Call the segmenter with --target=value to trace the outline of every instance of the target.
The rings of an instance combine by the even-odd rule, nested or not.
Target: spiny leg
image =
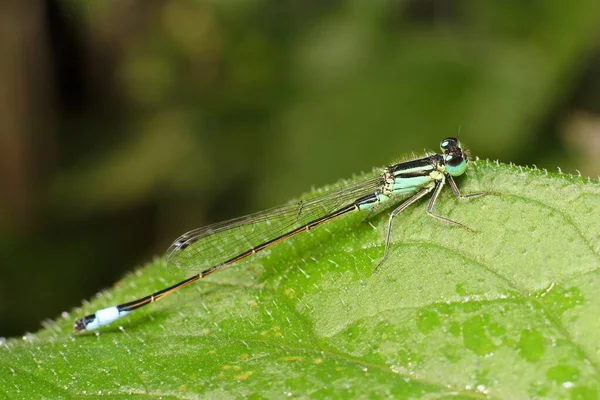
[[[448,175],[447,178],[454,194],[457,198],[462,199],[467,199],[479,197],[487,195],[491,195],[495,193],[493,192],[480,192],[472,193],[464,195],[461,194],[452,176]]]
[[[473,232],[473,230],[461,223],[447,217],[436,214],[433,212],[433,208],[440,194],[445,182],[445,177],[437,181],[435,186],[434,191],[429,201],[427,208],[427,213],[428,215],[445,222],[451,223],[461,227],[468,231]],[[457,187],[456,189],[455,195],[458,192],[459,197],[460,195]],[[452,187],[453,180],[451,180],[451,185]]]
[[[391,232],[393,223],[393,219],[401,212],[409,206],[430,192],[434,187],[427,187],[422,189],[402,203],[402,204],[392,211],[389,218],[383,257],[378,264],[375,269],[376,270],[382,265],[387,258],[389,250],[389,244],[391,236]]]

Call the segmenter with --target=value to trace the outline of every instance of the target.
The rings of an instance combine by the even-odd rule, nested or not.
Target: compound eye
[[[461,154],[449,154],[445,156],[445,161],[446,165],[453,167],[456,167],[460,165],[465,162],[463,155]]]
[[[441,142],[440,145],[441,150],[446,151],[449,149],[455,148],[460,146],[459,143],[458,139],[453,137],[448,137]]]
[[[468,162],[462,152],[458,152],[460,153],[455,153],[447,154],[444,158],[447,173],[452,176],[460,176],[466,171]]]

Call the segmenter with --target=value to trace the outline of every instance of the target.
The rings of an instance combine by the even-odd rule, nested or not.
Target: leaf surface
[[[438,213],[462,222],[475,231],[471,232],[426,216],[424,201],[401,213],[395,221],[390,257],[378,270],[388,213],[345,217],[278,245],[267,257],[221,272],[102,329],[100,333],[72,334],[72,319],[104,307],[136,298],[176,282],[180,278],[166,273],[161,259],[128,276],[89,303],[52,323],[36,334],[0,342],[0,394],[10,398],[30,398],[34,392],[50,398],[103,396],[183,398],[379,397],[410,398],[596,398],[600,391],[600,183],[581,178],[479,161],[457,182],[463,193],[494,190],[494,195],[459,201],[446,189],[435,206]]]

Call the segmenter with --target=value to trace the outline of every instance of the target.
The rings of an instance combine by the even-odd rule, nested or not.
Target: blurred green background
[[[0,337],[38,330],[43,319],[53,318],[115,282],[126,271],[163,253],[170,241],[186,230],[282,203],[312,188],[388,163],[412,151],[437,150],[440,139],[458,133],[478,156],[570,172],[596,177],[600,172],[600,2],[593,0],[567,2],[464,0],[350,0],[100,1],[90,2],[50,0],[39,2],[8,2],[0,7],[0,280]]]

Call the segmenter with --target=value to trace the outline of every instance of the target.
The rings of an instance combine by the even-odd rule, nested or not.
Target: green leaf
[[[463,192],[494,191],[496,195],[457,201],[447,189],[436,204],[437,211],[470,226],[474,233],[426,216],[424,201],[401,213],[396,220],[390,257],[377,271],[388,214],[347,217],[281,244],[268,257],[214,275],[103,329],[98,333],[72,334],[73,319],[103,307],[142,296],[177,281],[158,260],[126,278],[88,304],[33,335],[6,341],[0,346],[0,393],[10,398],[31,398],[34,393],[49,398],[102,396],[183,398],[382,397],[407,398],[596,398],[600,393],[600,240],[600,183],[575,177],[480,161],[458,183]]]

